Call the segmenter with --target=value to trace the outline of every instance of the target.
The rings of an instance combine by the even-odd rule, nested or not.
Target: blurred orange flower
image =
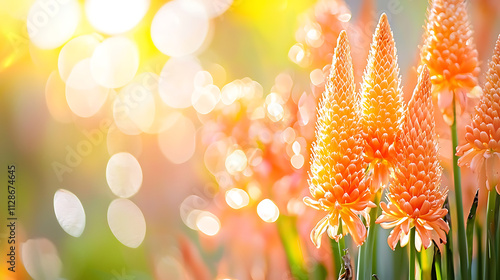
[[[427,66],[420,70],[420,75],[417,86],[409,103],[404,124],[401,140],[397,145],[398,153],[398,159],[395,180],[389,187],[390,192],[387,196],[389,203],[381,202],[382,213],[376,222],[386,229],[394,227],[388,238],[388,244],[394,250],[398,242],[404,247],[408,242],[410,229],[415,226],[417,234],[415,247],[419,250],[422,244],[426,250],[431,244],[433,239],[438,245],[442,242],[446,244],[446,234],[449,230],[448,224],[441,218],[448,212],[443,206],[448,190],[440,186],[442,169],[439,164],[438,150],[433,113],[433,107],[431,99],[431,83]]]
[[[397,154],[394,145],[400,131],[402,123],[403,109],[402,93],[395,45],[392,32],[386,15],[382,14],[375,32],[369,55],[368,62],[363,79],[362,90],[362,117],[363,135],[366,142],[365,154],[368,161],[372,179],[372,192],[376,192],[380,188],[388,184],[390,175],[397,160]]]
[[[311,239],[316,246],[320,247],[322,234],[326,231],[330,237],[338,241],[343,235],[338,233],[341,219],[346,229],[341,233],[345,234],[350,233],[355,243],[360,246],[366,238],[366,228],[359,216],[363,215],[367,218],[366,211],[367,207],[376,207],[371,200],[372,196],[369,186],[369,180],[365,180],[364,171],[366,167],[365,161],[362,155],[363,149],[359,108],[359,97],[355,90],[351,54],[346,32],[342,31],[339,36],[334,56],[330,75],[326,83],[326,88],[319,106],[316,127],[316,140],[313,145],[309,183],[312,198],[306,196],[303,201],[312,208],[329,212],[319,221],[311,233]]]
[[[441,110],[445,121],[449,124],[453,124],[453,94],[455,95],[455,99],[461,114],[465,111],[467,103],[467,93],[477,86],[477,77],[480,71],[478,64],[478,54],[472,36],[471,24],[468,19],[465,2],[462,0],[436,0],[432,2],[428,12],[428,20],[424,36],[424,44],[421,49],[421,63],[426,65],[429,69],[433,88],[433,95],[437,100],[438,106]]]
[[[500,195],[500,77],[500,37],[499,35],[495,48],[493,56],[489,64],[489,68],[486,77],[486,82],[484,86],[484,93],[475,109],[476,112],[472,119],[471,124],[466,126],[466,134],[465,136],[467,143],[457,148],[457,155],[461,156],[458,162],[459,166],[466,166],[470,168],[479,175],[480,183],[480,187],[485,185],[489,191],[493,186]]]

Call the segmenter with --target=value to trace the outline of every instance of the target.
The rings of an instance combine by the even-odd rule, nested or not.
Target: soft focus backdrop
[[[16,276],[7,271],[3,253],[7,245],[5,227],[1,229],[2,266],[0,279],[48,279],[52,276],[65,279],[199,279],[204,275],[219,279],[289,279],[290,275],[279,236],[274,225],[279,215],[298,217],[301,245],[308,260],[327,261],[325,256],[311,246],[308,234],[317,219],[300,203],[308,188],[305,179],[316,101],[322,90],[322,70],[331,55],[318,62],[301,61],[308,55],[293,47],[304,33],[314,39],[317,33],[307,33],[307,17],[316,1],[297,0],[87,1],[65,0],[12,1],[0,0],[0,167],[15,163],[17,170],[17,243],[25,245],[23,255],[19,250]],[[356,71],[362,74],[370,40],[380,13],[386,13],[394,33],[406,99],[415,87],[418,47],[421,43],[427,1],[395,0],[373,1],[357,0],[346,3],[349,9],[340,14],[341,24],[351,30]],[[482,72],[500,28],[500,6],[494,1],[468,1]],[[68,234],[76,231],[61,227],[56,205],[62,213],[75,210],[77,238]],[[60,188],[73,193],[77,200],[60,202],[53,197]],[[474,191],[464,179],[464,204],[468,210]],[[260,119],[258,110],[267,110],[260,127],[250,127],[250,119]],[[85,211],[83,226],[79,210],[78,199]],[[379,254],[389,250],[383,237]],[[281,153],[287,155],[283,164],[274,156]],[[443,156],[449,159],[448,148],[442,148]],[[391,277],[380,270],[380,280]],[[7,213],[2,205],[2,225]],[[284,140],[273,139],[278,131]],[[301,217],[314,217],[300,224]],[[2,191],[1,205],[7,200]],[[269,135],[259,135],[260,131],[269,131]],[[261,140],[253,142],[254,133]],[[279,180],[285,187],[274,185]],[[225,173],[219,173],[221,163]]]

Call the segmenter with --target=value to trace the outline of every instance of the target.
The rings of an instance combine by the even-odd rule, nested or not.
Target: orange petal
[[[349,232],[352,236],[353,240],[358,246],[362,245],[366,238],[366,228],[362,221],[361,220],[356,214],[349,210],[345,210],[340,213],[342,220],[347,227]]]
[[[498,186],[500,182],[500,153],[493,153],[493,155],[486,159],[485,162],[484,169],[486,170],[487,186],[488,184],[490,190],[494,187]]]
[[[326,231],[328,224],[328,215],[324,217],[316,224],[316,225],[311,232],[310,237],[314,245],[318,248],[320,248],[321,244],[321,240],[322,234]]]

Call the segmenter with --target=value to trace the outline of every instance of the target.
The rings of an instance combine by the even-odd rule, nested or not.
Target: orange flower
[[[373,38],[369,55],[368,62],[363,79],[362,90],[362,117],[363,135],[366,142],[365,153],[367,159],[369,163],[369,169],[372,174],[372,192],[376,192],[381,187],[388,184],[389,176],[397,160],[397,155],[394,144],[402,126],[403,109],[402,92],[400,84],[399,69],[397,62],[396,50],[392,32],[386,15],[382,14]]]
[[[431,244],[433,239],[438,245],[440,240],[446,244],[446,234],[449,230],[448,224],[441,218],[448,213],[443,207],[448,190],[440,187],[441,171],[438,155],[438,150],[433,113],[433,107],[431,99],[431,83],[427,67],[423,66],[417,85],[407,109],[405,121],[403,127],[403,134],[397,146],[398,152],[398,159],[394,182],[389,187],[390,192],[387,196],[389,203],[381,202],[382,213],[376,222],[386,229],[394,227],[388,238],[388,244],[394,250],[399,240],[402,247],[408,243],[410,228],[415,227],[417,233],[416,246],[419,251],[422,244],[426,250]]]
[[[464,112],[467,104],[467,93],[477,86],[477,77],[480,70],[478,66],[477,51],[473,42],[471,26],[467,16],[466,5],[463,0],[433,0],[428,11],[428,20],[424,37],[424,44],[421,50],[421,63],[427,65],[429,69],[433,86],[433,94],[437,99],[438,106],[443,113],[443,117],[448,124],[453,124],[453,94],[455,94],[455,99],[460,113]]]
[[[489,69],[486,75],[486,82],[484,86],[484,93],[475,109],[476,112],[472,119],[471,124],[466,127],[466,136],[467,143],[457,148],[457,155],[462,156],[458,161],[459,166],[466,166],[470,168],[479,175],[481,187],[485,185],[489,191],[492,187],[496,187],[496,191],[500,194],[500,35],[495,46],[494,54],[489,64]]]
[[[367,216],[365,210],[369,207],[374,207],[368,181],[364,178],[365,161],[362,156],[363,150],[363,142],[361,132],[359,107],[359,97],[356,93],[354,84],[352,62],[346,31],[342,31],[339,36],[330,74],[326,83],[326,87],[318,111],[318,118],[316,124],[316,140],[312,148],[312,156],[309,182],[311,197],[305,197],[304,202],[312,208],[329,212],[320,220],[311,233],[311,239],[316,246],[320,247],[322,234],[326,231],[330,237],[338,241],[342,236],[338,231],[340,224],[339,220],[343,220],[343,234],[350,233],[357,245],[361,245],[366,237],[366,228],[358,215]]]

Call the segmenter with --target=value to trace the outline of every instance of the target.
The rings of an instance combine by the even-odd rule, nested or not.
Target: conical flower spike
[[[431,2],[431,6],[428,11],[428,19],[424,37],[424,44],[421,49],[421,63],[428,66],[433,86],[433,94],[437,101],[439,107],[443,113],[443,117],[448,124],[453,124],[453,93],[460,113],[466,110],[467,99],[467,95],[473,88],[477,86],[477,77],[480,71],[478,66],[477,51],[473,42],[471,27],[467,14],[465,0],[435,0]]]
[[[500,195],[500,37],[499,35],[495,48],[493,56],[489,64],[489,69],[486,75],[486,82],[484,86],[484,93],[475,109],[475,115],[473,116],[471,124],[466,127],[466,139],[467,143],[462,146],[458,147],[457,155],[461,156],[458,162],[459,166],[468,166],[479,175],[480,181],[480,187],[485,185],[489,191],[493,186]]]
[[[343,234],[350,233],[355,243],[360,246],[366,238],[366,228],[359,216],[362,215],[366,216],[366,207],[376,207],[371,200],[372,196],[369,186],[369,181],[365,181],[364,172],[366,165],[363,156],[363,141],[361,132],[359,107],[359,97],[355,91],[352,62],[346,31],[342,31],[339,36],[333,59],[331,71],[326,83],[326,87],[319,105],[316,127],[316,139],[312,148],[311,169],[309,175],[309,189],[312,196],[304,198],[304,202],[310,207],[327,212],[326,216],[320,220],[311,233],[311,239],[316,246],[320,247],[322,234],[326,231],[330,237],[338,241],[342,236],[338,231],[340,226],[344,223]]]
[[[396,50],[392,32],[389,25],[386,14],[382,14],[373,38],[369,55],[368,62],[363,79],[362,90],[362,117],[363,135],[366,142],[365,152],[372,178],[372,192],[376,192],[381,187],[388,184],[389,176],[397,160],[394,144],[401,129],[402,123],[403,111],[402,92],[400,84],[399,69],[397,62]]]
[[[438,156],[438,149],[435,129],[431,96],[431,84],[428,69],[424,66],[420,71],[420,75],[417,86],[409,103],[403,128],[403,134],[397,146],[398,152],[398,159],[394,182],[389,187],[388,204],[381,202],[382,213],[375,223],[380,223],[383,228],[394,228],[388,238],[388,244],[394,250],[398,242],[404,247],[408,242],[411,227],[416,227],[416,246],[419,251],[422,244],[426,249],[431,245],[433,239],[437,244],[446,243],[446,234],[450,229],[442,218],[448,212],[443,206],[448,190],[440,187],[441,171]]]

